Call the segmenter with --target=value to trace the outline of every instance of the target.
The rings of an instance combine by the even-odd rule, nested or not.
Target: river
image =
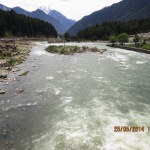
[[[150,127],[150,55],[119,49],[115,49],[108,47],[102,43],[69,43],[69,45],[87,46],[91,47],[106,48],[108,51],[103,54],[87,52],[69,56],[65,56],[49,53],[44,50],[49,44],[45,42],[36,42],[32,49],[29,57],[19,67],[29,71],[27,76],[21,77],[19,81],[14,81],[4,86],[6,90],[6,95],[0,95],[0,149],[3,150],[7,149],[20,150],[148,150],[150,147],[150,141],[149,143],[150,134],[147,127]],[[115,126],[144,127],[144,131],[132,132],[114,132]],[[18,88],[23,89],[23,92],[19,93],[14,92]],[[14,74],[10,74],[11,78]]]

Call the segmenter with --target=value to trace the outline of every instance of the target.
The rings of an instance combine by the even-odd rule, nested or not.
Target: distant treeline
[[[0,37],[11,37],[9,36],[24,37],[57,37],[57,32],[54,27],[50,24],[46,22],[42,21],[38,19],[30,18],[32,17],[27,17],[27,16],[15,13],[13,10],[9,11],[4,11],[0,10]]]
[[[147,32],[150,31],[150,18],[146,18],[144,19],[135,20],[125,21],[116,21],[106,22],[100,25],[93,26],[85,29],[86,30],[80,30],[78,33],[76,38],[78,39],[85,40],[108,40],[108,39],[110,35],[114,35],[118,36],[120,34],[125,32],[126,33],[130,35],[143,32]],[[66,35],[68,37],[69,37],[67,33]],[[72,38],[74,38],[73,36]],[[71,39],[71,36],[70,37]]]

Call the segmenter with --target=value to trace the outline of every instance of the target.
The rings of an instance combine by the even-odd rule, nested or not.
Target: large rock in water
[[[7,74],[0,74],[0,78],[7,78]]]
[[[5,94],[5,91],[1,89],[0,90],[0,94]]]

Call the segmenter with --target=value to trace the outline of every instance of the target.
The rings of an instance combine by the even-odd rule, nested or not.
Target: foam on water
[[[48,76],[47,75],[46,80],[53,80],[55,78],[52,76]]]
[[[87,73],[87,70],[85,69],[78,69],[76,70],[82,72]]]
[[[45,123],[52,125],[47,130],[47,131],[33,139],[33,142],[36,150],[72,150],[76,149],[81,150],[135,150],[139,149],[146,150],[150,148],[149,138],[149,134],[146,129],[150,124],[150,109],[149,105],[142,102],[142,96],[136,94],[142,91],[133,91],[137,89],[132,85],[135,85],[133,74],[133,70],[137,71],[138,66],[146,64],[144,60],[148,58],[144,55],[133,52],[120,50],[116,50],[115,52],[107,52],[101,56],[95,53],[89,61],[88,58],[92,56],[87,57],[88,54],[81,58],[82,62],[74,61],[75,69],[73,68],[68,70],[68,67],[65,63],[65,71],[68,75],[61,78],[61,85],[64,89],[59,89],[55,86],[53,87],[55,95],[59,96],[59,103],[57,112],[61,113],[51,120],[47,115],[47,119],[51,121]],[[145,132],[141,132],[137,133],[133,132],[126,133],[124,132],[114,132],[114,126],[145,126]],[[59,70],[55,72],[61,76],[64,71]],[[119,75],[127,69],[127,75]],[[113,76],[118,70],[120,71],[117,77]],[[82,67],[83,59],[87,62]]]
[[[62,105],[61,103],[60,107],[69,103],[73,100],[73,97],[69,96],[71,97],[67,96],[66,97],[62,97],[60,98],[62,102]]]
[[[55,71],[59,74],[63,72],[61,71]]]
[[[124,114],[118,110],[116,104],[110,101],[103,101],[96,97],[92,100],[87,103],[82,107],[76,104],[68,104],[72,101],[72,97],[63,97],[61,101],[65,101],[65,106],[63,111],[65,119],[61,120],[57,120],[53,125],[54,129],[54,133],[47,133],[34,141],[37,145],[42,142],[43,147],[39,148],[39,150],[44,150],[53,149],[55,150],[62,147],[66,150],[73,149],[85,149],[89,150],[93,149],[106,150],[127,150],[125,149],[134,150],[139,149],[146,150],[150,147],[149,138],[149,134],[145,132],[146,133],[118,133],[114,132],[114,126],[132,125],[137,126],[141,125],[142,126],[146,126],[150,123],[149,119],[149,114],[145,114],[140,115],[135,111],[129,110],[128,114]]]
[[[71,73],[75,73],[75,70],[69,70],[66,72]]]
[[[48,55],[50,57],[51,56],[55,56],[55,54],[49,53],[44,50],[50,45],[50,44],[46,42],[38,42],[35,44],[39,46],[33,47],[32,54],[35,55],[39,56],[44,55]]]
[[[28,93],[28,97],[24,97],[25,92],[15,97],[14,97],[12,101],[18,100],[15,105],[11,105],[13,109],[35,106],[28,115],[25,114],[33,124],[28,124],[28,129],[25,126],[23,131],[21,127],[20,133],[28,130],[25,134],[25,142],[21,144],[19,148],[22,149],[22,144],[27,145],[26,149],[37,150],[139,150],[137,149],[148,150],[150,146],[149,138],[150,134],[146,131],[148,126],[150,126],[149,78],[149,56],[142,55],[137,53],[120,50],[113,51],[113,50],[102,55],[88,53],[70,56],[62,56],[52,57],[50,60],[48,55],[41,55],[41,59],[42,65],[36,75],[39,75],[35,83],[34,78],[36,77],[28,76],[24,79],[30,80],[34,82],[27,87],[25,91]],[[127,133],[123,132],[114,132],[114,126],[145,126],[145,132],[131,132]],[[23,127],[24,123],[26,125],[28,118],[20,123],[19,126]],[[3,107],[6,105],[2,100],[0,103]],[[16,117],[14,121],[15,122],[19,118]],[[23,117],[17,114],[20,118]],[[29,111],[23,111],[27,113]]]
[[[58,88],[54,88],[55,95],[59,95],[61,92],[62,88],[60,87]]]
[[[147,62],[141,61],[137,61],[136,64],[143,64]]]
[[[105,77],[98,77],[92,76],[92,78],[96,81],[101,81],[99,82],[104,81],[105,83],[104,78]],[[106,80],[106,82],[107,82],[107,81]]]
[[[124,62],[128,61],[128,57],[122,54],[114,53],[112,54],[106,55],[106,57],[118,62],[120,61]]]
[[[33,52],[34,55],[38,55],[39,56],[47,54],[47,52],[45,51],[37,50]]]
[[[3,108],[3,111],[7,111],[13,109],[21,108],[25,108],[35,106],[39,103],[37,102],[32,103],[20,104],[14,106],[14,105],[9,106],[11,107]]]

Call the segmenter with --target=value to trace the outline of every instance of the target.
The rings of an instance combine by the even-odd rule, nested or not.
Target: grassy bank
[[[144,49],[146,49],[150,51],[150,44],[143,44],[142,47]]]
[[[108,45],[108,46],[118,48],[124,49],[137,52],[143,53],[150,54],[150,44],[142,44],[141,46],[137,47],[136,48],[135,44],[119,45],[117,44],[113,46],[112,45]]]
[[[73,55],[75,53],[80,53],[88,51],[91,52],[98,52],[102,53],[106,51],[106,49],[99,49],[95,47],[91,48],[83,46],[84,47],[72,46],[48,46],[50,47],[46,48],[46,51],[51,53],[55,53],[65,55]]]
[[[130,44],[128,45],[119,45],[121,46],[130,47],[140,49],[145,49],[150,51],[150,44],[143,44],[138,47],[134,45],[136,44]]]

